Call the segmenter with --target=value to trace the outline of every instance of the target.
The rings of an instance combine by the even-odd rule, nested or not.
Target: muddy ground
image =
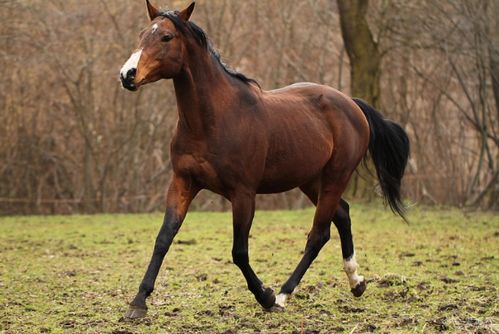
[[[34,217],[0,218],[0,329],[2,333],[106,333],[119,334],[142,333],[358,333],[368,332],[387,333],[402,332],[497,333],[499,329],[498,287],[499,279],[499,215],[491,213],[464,213],[458,210],[417,207],[412,209],[409,216],[411,224],[406,224],[381,206],[354,204],[352,210],[354,237],[360,271],[368,279],[368,287],[364,296],[358,299],[351,295],[343,272],[339,239],[334,229],[331,239],[306,275],[284,312],[270,313],[262,310],[247,290],[244,279],[231,260],[231,216],[227,213],[190,213],[168,255],[157,282],[157,288],[149,302],[149,313],[144,320],[125,322],[122,317],[128,303],[133,297],[148,261],[156,234],[162,220],[162,214]],[[255,270],[266,284],[277,290],[299,261],[313,214],[312,209],[300,211],[257,212],[250,240],[250,259]]]

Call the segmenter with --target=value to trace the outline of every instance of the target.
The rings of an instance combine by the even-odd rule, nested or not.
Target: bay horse
[[[365,279],[358,274],[351,229],[349,206],[342,196],[353,173],[369,151],[386,201],[394,211],[404,217],[404,207],[401,199],[400,188],[409,153],[409,140],[403,129],[397,124],[388,120],[363,101],[351,98],[330,87],[312,83],[300,83],[276,90],[265,91],[252,79],[227,67],[211,45],[204,31],[190,20],[195,3],[180,11],[160,11],[146,0],[147,11],[151,22],[141,33],[138,47],[121,69],[120,76],[124,88],[133,91],[146,84],[163,79],[173,79],[179,118],[171,145],[171,159],[173,175],[167,194],[165,217],[156,240],[151,260],[136,295],[125,315],[128,319],[144,317],[147,311],[146,299],[153,291],[156,279],[164,258],[187,213],[190,203],[201,189],[207,189],[228,199],[232,203],[233,223],[232,260],[240,269],[257,301],[265,309],[283,308],[288,297],[292,293],[319,252],[330,237],[331,221],[335,225],[339,233],[345,270],[353,296],[360,297],[366,289]],[[271,288],[265,287],[250,265],[248,253],[248,238],[254,215],[256,194],[283,192],[299,187],[316,207],[312,228],[309,232],[303,257],[276,297]]]

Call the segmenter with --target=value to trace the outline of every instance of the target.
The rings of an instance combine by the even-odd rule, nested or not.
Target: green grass
[[[231,260],[232,223],[229,213],[190,213],[170,250],[158,279],[156,289],[149,301],[149,313],[145,319],[128,323],[121,319],[128,302],[132,299],[147,265],[162,215],[124,215],[17,217],[0,218],[0,331],[4,333],[259,333],[409,332],[436,332],[440,331],[493,333],[498,330],[499,236],[499,215],[491,213],[464,213],[454,209],[415,208],[410,213],[411,224],[407,225],[382,207],[354,204],[352,208],[354,239],[360,271],[368,280],[368,289],[362,298],[356,299],[350,293],[346,277],[343,272],[339,239],[334,229],[331,239],[307,273],[284,312],[268,313],[260,308],[247,288],[242,275]],[[314,210],[301,211],[257,212],[250,240],[250,257],[253,267],[265,284],[278,290],[300,259]]]

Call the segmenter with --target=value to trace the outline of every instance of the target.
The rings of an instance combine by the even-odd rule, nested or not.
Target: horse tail
[[[367,118],[370,128],[370,135],[369,152],[374,164],[384,198],[389,205],[393,212],[399,214],[405,221],[405,207],[401,198],[401,182],[408,160],[410,149],[409,138],[403,128],[398,124],[390,120],[384,118],[382,114],[377,111],[363,100],[354,98],[354,102],[359,106]]]

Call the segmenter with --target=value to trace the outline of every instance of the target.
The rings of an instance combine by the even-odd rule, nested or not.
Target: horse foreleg
[[[364,277],[357,274],[358,265],[356,261],[351,229],[351,222],[349,214],[349,206],[347,202],[341,199],[340,206],[334,216],[333,221],[339,233],[341,244],[344,267],[344,271],[346,272],[352,292],[355,297],[360,297],[364,292],[366,288],[366,285]]]
[[[248,248],[248,239],[254,215],[255,207],[255,194],[243,194],[239,193],[231,198],[233,213],[233,245],[232,252],[233,262],[239,267],[247,282],[248,288],[254,295],[256,299],[264,308],[268,309],[274,306],[275,300],[274,291],[270,288],[265,288],[262,283],[254,272],[249,263]]]
[[[190,180],[178,176],[174,176],[169,188],[167,198],[167,208],[163,223],[156,239],[152,257],[142,281],[139,287],[139,291],[131,303],[124,317],[132,319],[144,317],[147,313],[146,298],[153,292],[156,279],[165,256],[186,215],[189,205],[199,190],[199,188],[195,187]]]

